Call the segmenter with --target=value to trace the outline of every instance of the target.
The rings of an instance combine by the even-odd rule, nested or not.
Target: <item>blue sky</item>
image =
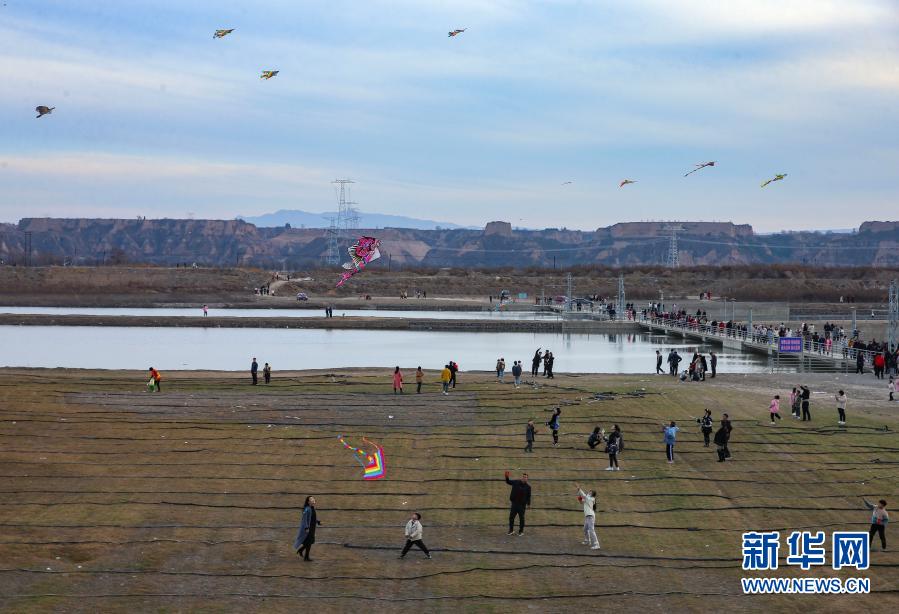
[[[77,217],[234,217],[290,208],[318,211],[334,209],[333,178],[355,179],[353,196],[362,210],[480,225],[495,218],[530,227],[557,226],[591,229],[621,221],[652,219],[733,220],[766,232],[786,228],[847,228],[869,219],[899,219],[899,4],[893,0],[631,0],[625,1],[399,0],[226,2],[3,0],[0,20],[0,222],[41,215]],[[779,172],[790,173],[786,180],[760,190],[759,183]],[[683,179],[693,164],[710,160],[719,164]],[[37,104],[57,107],[52,116],[34,119]],[[234,27],[233,35],[213,41],[214,29]],[[263,68],[282,71],[270,82],[258,79]],[[459,27],[469,31],[451,40],[446,31]],[[623,177],[639,182],[619,190]]]

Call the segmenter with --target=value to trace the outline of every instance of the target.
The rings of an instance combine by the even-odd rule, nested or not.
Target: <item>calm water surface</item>
[[[556,357],[554,368],[556,372],[611,373],[652,373],[655,366],[654,351],[675,348],[688,360],[694,350],[719,352],[719,371],[747,373],[768,370],[768,359],[757,355],[737,353],[710,345],[697,345],[662,336],[642,334],[473,333],[461,332],[295,329],[183,328],[28,326],[0,326],[0,366],[129,369],[146,369],[150,366],[166,370],[185,369],[248,370],[253,356],[261,363],[269,362],[275,370],[354,367],[391,367],[440,369],[450,358],[458,362],[463,370],[493,370],[497,358],[504,357],[510,370],[513,360],[523,360],[528,370],[536,348],[550,349]]]

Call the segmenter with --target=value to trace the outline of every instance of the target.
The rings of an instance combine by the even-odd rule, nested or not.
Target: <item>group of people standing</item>
[[[253,386],[258,384],[258,376],[259,366],[256,357],[253,357],[251,364],[250,371]],[[263,376],[265,384],[269,384],[271,380],[271,366],[266,362],[263,368]]]
[[[554,356],[550,350],[546,350],[545,352],[541,352],[541,348],[538,348],[532,360],[532,369],[531,373],[533,377],[537,377],[539,374],[541,362],[543,366],[543,376],[550,379],[554,378],[553,372]]]

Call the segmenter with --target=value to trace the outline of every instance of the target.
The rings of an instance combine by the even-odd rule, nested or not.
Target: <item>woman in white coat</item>
[[[582,503],[585,518],[584,521],[584,545],[589,544],[592,550],[600,549],[599,541],[595,531],[596,491],[594,490],[588,494],[577,484],[575,484],[578,490],[577,500]]]

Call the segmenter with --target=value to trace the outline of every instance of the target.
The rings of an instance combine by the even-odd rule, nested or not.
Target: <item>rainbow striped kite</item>
[[[342,435],[338,435],[338,438],[345,448],[354,452],[356,459],[364,469],[363,480],[377,480],[385,477],[386,473],[385,468],[385,461],[382,447],[375,443],[363,437],[363,442],[369,444],[374,448],[374,452],[369,454],[362,450],[349,445],[345,440]]]

